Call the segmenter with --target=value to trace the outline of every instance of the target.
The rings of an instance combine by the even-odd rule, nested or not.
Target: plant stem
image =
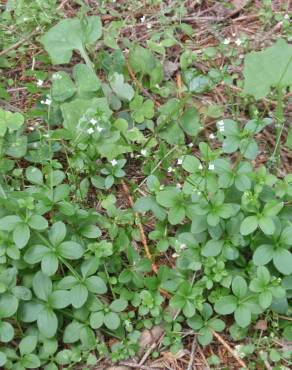
[[[271,161],[274,165],[274,172],[276,172],[278,167],[279,167],[280,161],[280,144],[281,138],[285,123],[284,114],[284,110],[283,93],[280,87],[277,91],[277,104],[275,113],[276,125],[276,141],[274,150],[272,155],[270,159]]]

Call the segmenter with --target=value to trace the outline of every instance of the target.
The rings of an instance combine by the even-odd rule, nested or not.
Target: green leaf
[[[250,234],[256,230],[258,226],[258,220],[257,216],[249,216],[245,218],[241,224],[240,229],[240,233],[245,236]]]
[[[9,323],[4,321],[1,322],[0,320],[0,342],[4,342],[5,343],[9,342],[13,339],[14,335],[14,330],[13,326]]]
[[[18,302],[17,298],[12,295],[8,293],[4,293],[0,295],[0,318],[12,317],[17,310],[18,306]]]
[[[54,223],[49,232],[49,239],[51,243],[55,246],[59,245],[64,239],[66,235],[66,227],[64,223],[60,221]]]
[[[224,243],[224,241],[220,240],[210,239],[202,248],[202,255],[205,257],[214,257],[220,254],[222,250]]]
[[[29,182],[33,184],[40,185],[44,184],[43,183],[43,175],[41,171],[36,167],[28,166],[25,171],[26,177]]]
[[[217,313],[224,315],[230,314],[234,312],[237,306],[237,301],[236,297],[229,295],[230,296],[226,296],[219,298],[220,299],[215,302],[215,304],[214,308]]]
[[[273,297],[271,292],[269,291],[264,291],[259,294],[259,303],[262,308],[263,309],[265,310],[266,309],[271,305]]]
[[[198,333],[198,341],[201,345],[205,346],[209,344],[212,340],[213,339],[213,335],[211,331],[208,327],[204,327],[200,329]]]
[[[33,354],[29,353],[31,354],[27,354],[23,357],[21,362],[24,367],[30,369],[32,369],[39,368],[41,364],[39,358],[38,359],[37,355]]]
[[[245,280],[245,279],[240,276],[237,276],[233,279],[232,284],[232,290],[234,294],[235,295],[239,298],[243,298],[246,295],[247,291],[247,284]]]
[[[249,53],[245,58],[243,75],[245,79],[244,89],[245,93],[253,95],[258,99],[265,97],[269,92],[271,87],[281,88],[292,86],[292,76],[291,72],[292,60],[292,46],[287,43],[283,39],[279,39],[274,45],[262,51]]]
[[[224,330],[225,326],[225,325],[224,321],[223,321],[219,319],[213,319],[208,322],[208,326],[212,328],[214,330],[218,332],[220,332]]]
[[[76,18],[70,18],[62,20],[48,31],[41,38],[41,42],[44,46],[45,49],[51,57],[53,64],[62,64],[69,63],[70,59],[71,59],[73,50],[78,50],[83,58],[85,57],[85,44],[93,44],[102,36],[102,26],[100,18],[97,16],[87,17],[82,21]]]
[[[194,173],[197,172],[200,165],[201,164],[199,160],[194,156],[189,155],[185,155],[183,158],[182,166],[184,170],[185,170],[190,173]]]
[[[272,235],[275,231],[275,225],[272,218],[264,216],[263,216],[259,218],[258,222],[259,226],[263,232],[264,234],[268,235]]]
[[[292,226],[287,226],[289,227],[284,228],[281,234],[280,241],[282,243],[285,245],[292,245]]]
[[[251,313],[249,309],[246,305],[239,305],[236,309],[234,313],[235,320],[238,325],[243,328],[248,326],[250,324],[251,320]]]
[[[0,219],[0,230],[7,231],[12,231],[15,227],[17,223],[21,222],[21,218],[19,216],[13,215],[8,215],[10,216],[6,216]]]
[[[13,231],[13,240],[16,246],[21,249],[22,248],[28,243],[30,236],[30,230],[26,223],[18,223],[15,227]]]
[[[49,308],[43,308],[40,312],[37,319],[37,324],[40,331],[44,336],[48,338],[52,338],[56,334],[58,325],[58,321],[56,316],[54,312]]]
[[[172,187],[169,187],[157,193],[156,198],[157,202],[161,205],[165,207],[173,207],[176,205],[177,199],[180,193],[179,192],[176,188]]]
[[[256,266],[266,265],[266,264],[272,260],[274,252],[273,246],[271,245],[260,245],[256,250],[253,256],[253,261]]]
[[[85,225],[87,226],[83,227],[81,231],[82,235],[86,237],[91,239],[95,239],[101,236],[101,230],[95,225],[89,224],[91,225]]]
[[[55,253],[53,252],[49,252],[44,255],[41,262],[41,268],[43,273],[49,276],[51,276],[55,274],[58,268],[58,259]]]
[[[87,300],[88,296],[88,291],[86,287],[82,284],[78,283],[71,289],[70,294],[71,298],[71,302],[74,308],[79,308],[83,306]]]
[[[53,81],[51,89],[53,99],[58,102],[63,102],[71,97],[75,94],[76,88],[69,74],[63,71],[56,72],[58,73],[53,74]]]
[[[104,323],[107,328],[111,330],[116,330],[120,325],[120,320],[119,316],[116,313],[112,312],[108,312],[104,317]]]
[[[77,98],[79,99],[74,99],[70,102],[62,103],[61,108],[62,114],[64,119],[63,124],[64,127],[69,130],[75,135],[77,130],[81,134],[84,130],[83,124],[90,120],[90,117],[98,111],[105,119],[110,117],[112,112],[109,108],[106,98],[99,98],[83,99]]]
[[[282,248],[278,248],[274,253],[273,258],[273,262],[278,271],[279,271],[285,275],[288,275],[292,273],[292,256],[291,252],[286,249]]]
[[[31,247],[25,252],[24,257],[25,262],[32,264],[40,262],[45,254],[51,251],[50,250],[48,247],[41,245],[35,245]]]
[[[7,357],[5,353],[1,351],[0,352],[0,366],[6,365],[5,364],[7,361]]]
[[[71,294],[69,291],[65,290],[56,290],[50,295],[49,299],[49,303],[52,308],[57,309],[62,309],[70,305],[71,303]]]
[[[73,69],[73,76],[76,82],[78,90],[79,95],[81,96],[87,93],[95,92],[99,90],[101,86],[101,85],[100,81],[96,75],[87,65],[83,64],[76,64]]]
[[[33,335],[28,335],[21,339],[20,343],[19,344],[19,348],[21,356],[28,354],[34,351],[36,347],[38,340],[37,336]]]
[[[187,319],[187,322],[190,327],[194,330],[196,331],[202,328],[204,324],[204,322],[202,318],[198,315],[196,315],[192,317]]]
[[[90,292],[97,294],[103,294],[107,292],[107,287],[103,279],[97,276],[92,276],[88,278],[87,278],[85,282],[86,286]]]
[[[115,312],[122,312],[127,307],[128,303],[125,299],[121,298],[120,299],[116,299],[111,303],[109,307],[110,309],[111,310]]]
[[[201,130],[202,128],[200,121],[200,118],[199,113],[196,108],[192,107],[193,108],[188,108],[183,114],[181,118],[181,126],[185,133],[191,136],[197,136]]]
[[[150,51],[138,45],[133,46],[135,47],[130,48],[129,57],[129,63],[135,73],[140,72],[144,74],[152,75],[153,70],[156,66],[156,61],[154,57]]]
[[[118,96],[120,99],[129,101],[133,99],[135,93],[134,90],[130,84],[124,82],[124,76],[115,72],[110,79],[110,85],[113,90]]]
[[[185,217],[185,208],[182,206],[177,205],[177,206],[172,207],[169,211],[168,218],[169,222],[173,225],[180,224],[178,223],[182,222]]]
[[[69,324],[66,327],[64,331],[63,340],[64,343],[74,343],[78,341],[80,337],[80,333],[81,329],[83,326],[84,325],[76,321],[74,321]]]
[[[44,301],[47,301],[52,291],[52,283],[48,276],[39,271],[40,272],[37,272],[33,279],[32,286],[33,284],[33,289],[36,296],[40,299]]]
[[[22,114],[18,113],[14,113],[7,111],[6,111],[1,108],[0,109],[0,137],[4,137],[4,136],[7,131],[12,132],[17,130],[20,129],[24,122],[24,118]]]
[[[90,326],[94,329],[98,329],[103,325],[104,319],[104,315],[102,311],[97,311],[99,312],[95,312],[90,315]]]
[[[48,222],[43,216],[39,215],[32,215],[28,221],[29,226],[33,229],[40,231],[42,231],[48,228]]]
[[[64,258],[72,260],[78,259],[84,254],[84,250],[82,246],[79,244],[75,242],[71,241],[64,241],[66,242],[62,242],[57,248],[58,253]]]

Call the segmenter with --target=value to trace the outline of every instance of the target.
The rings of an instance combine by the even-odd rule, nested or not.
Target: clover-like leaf
[[[247,55],[245,59],[245,64],[243,72],[245,79],[244,91],[248,94],[254,95],[256,99],[261,99],[267,95],[272,87],[281,88],[292,86],[292,46],[286,43],[283,39],[279,39],[274,45],[260,52],[252,52]]]

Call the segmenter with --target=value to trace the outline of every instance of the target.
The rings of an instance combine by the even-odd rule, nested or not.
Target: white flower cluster
[[[50,106],[52,102],[51,98],[48,94],[47,97],[45,100],[41,100],[41,104]]]
[[[99,125],[97,120],[93,118],[91,118],[89,122],[93,127],[88,128],[87,131],[88,134],[92,134],[96,131],[95,130],[100,133],[103,129],[100,125]]]
[[[219,130],[220,132],[224,132],[225,128],[224,130],[224,121],[222,120],[218,122]]]
[[[229,45],[231,42],[232,41],[230,37],[228,37],[223,40],[223,45]],[[238,38],[234,41],[235,43],[238,47],[242,44],[242,40],[239,38]]]

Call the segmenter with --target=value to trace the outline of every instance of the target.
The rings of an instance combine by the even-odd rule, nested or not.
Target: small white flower
[[[147,23],[146,27],[148,28],[146,29],[151,29],[152,28],[152,24],[151,23]]]
[[[188,146],[188,147],[192,148],[194,144],[193,143],[189,143]]]
[[[162,185],[164,184],[160,185],[159,189],[162,190],[164,189],[164,185]]]
[[[141,22],[144,23],[146,18],[144,17],[146,16],[144,16],[140,18]]]
[[[116,159],[114,159],[110,161],[111,165],[114,166],[118,164],[116,163],[118,163]]]
[[[50,98],[46,98],[46,99],[41,101],[41,105],[42,104],[50,106],[52,102]]]
[[[284,19],[289,20],[290,18],[289,14],[285,14],[284,17]]]
[[[201,163],[198,167],[199,170],[202,170],[203,169],[203,165]]]
[[[62,77],[59,73],[55,73],[52,75],[52,79],[54,80],[58,80],[62,78]]]
[[[235,41],[235,44],[238,46],[240,46],[242,43],[241,39],[239,38],[238,37]]]
[[[215,138],[215,136],[212,132],[209,136],[210,139],[214,140]]]
[[[91,118],[89,122],[93,125],[96,125],[97,123],[97,119],[96,121],[93,117],[92,120]]]
[[[223,41],[223,44],[226,45],[230,44],[230,40],[231,41],[229,37],[227,39],[226,37]]]
[[[218,121],[218,126],[224,126],[224,121],[222,120],[220,121]]]
[[[45,81],[39,79],[39,81],[38,79],[36,85],[39,87],[43,86],[43,82]]]
[[[99,126],[98,127],[97,125],[96,130],[99,132],[103,131],[103,128]]]
[[[173,252],[172,257],[175,258],[179,257],[179,254],[178,253],[174,253]]]
[[[181,189],[182,187],[183,186],[179,183],[177,183],[176,186],[177,189]]]
[[[168,166],[167,172],[169,173],[174,172],[174,169],[170,166],[169,168]]]
[[[224,126],[220,126],[222,127],[219,127],[219,131],[222,132],[224,132],[225,128],[224,130]]]
[[[88,130],[87,128],[87,133],[90,134],[94,133],[94,130],[91,126]]]
[[[183,158],[178,158],[177,163],[177,165],[181,165],[183,162]]]
[[[142,156],[146,156],[147,154],[147,150],[146,149],[142,149],[140,153],[141,153]]]
[[[209,170],[213,171],[215,168],[214,164],[212,164],[210,163],[208,167]]]
[[[186,244],[182,243],[183,244],[180,244],[179,248],[181,249],[179,250],[183,250],[187,248]]]

